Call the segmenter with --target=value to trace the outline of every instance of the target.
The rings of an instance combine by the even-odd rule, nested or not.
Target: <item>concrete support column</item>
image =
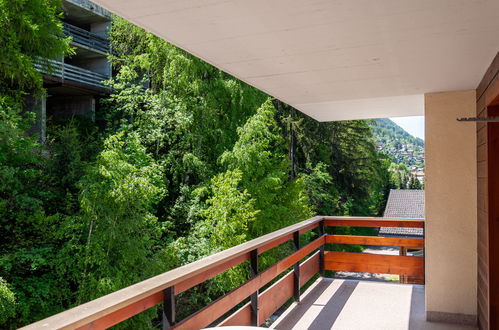
[[[476,113],[475,90],[425,94],[425,149],[426,165],[425,205],[426,221],[425,227],[426,241],[425,261],[426,281],[426,310],[427,320],[468,324],[476,324],[477,306],[477,189],[476,154],[476,128],[474,123],[455,121],[461,117],[474,117]]]
[[[24,108],[26,112],[30,112],[35,114],[35,121],[32,126],[30,130],[30,134],[34,135],[39,137],[40,142],[44,143],[46,139],[46,95],[38,96],[30,95],[25,98],[24,103]]]

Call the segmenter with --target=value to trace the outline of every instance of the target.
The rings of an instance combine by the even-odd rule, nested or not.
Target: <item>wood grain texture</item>
[[[268,283],[284,271],[324,244],[325,240],[324,235],[315,240],[269,268],[256,276],[244,284],[228,293],[211,304],[175,325],[172,329],[199,329],[209,325],[225,313],[242,301],[248,297],[254,292]]]
[[[294,288],[293,271],[290,271],[282,278],[264,291],[260,296],[260,306],[259,315],[262,322],[267,319],[288,300],[293,296]],[[313,276],[319,272],[319,252],[316,252],[306,260],[300,264],[300,282],[301,286],[305,285]]]
[[[251,302],[248,302],[239,309],[217,325],[217,327],[230,326],[250,326],[252,325],[251,314]]]
[[[122,309],[118,310],[90,323],[78,328],[78,330],[89,330],[106,329],[123,321],[148,309],[162,302],[163,302],[163,292],[159,292],[151,296],[147,297],[128,306]]]
[[[262,322],[267,319],[288,300],[293,296],[293,272],[291,271],[259,295],[260,308],[259,313],[260,313],[259,318]],[[251,312],[250,303],[247,303],[223,321],[217,325],[217,327],[226,326],[247,326],[251,325]],[[316,252],[300,264],[300,270],[303,285],[307,283],[319,270],[319,252]]]
[[[324,222],[326,226],[340,226],[363,227],[393,227],[416,228],[424,228],[424,220],[420,219],[402,219],[394,218],[396,219],[378,218],[369,218],[347,217],[324,217]]]
[[[424,248],[424,239],[412,238],[397,238],[387,237],[365,236],[339,235],[326,235],[326,243],[349,244],[369,245],[390,246],[396,246],[416,248]]]
[[[348,226],[371,227],[383,226],[394,227],[424,227],[424,220],[413,220],[355,217],[329,217],[317,216],[305,221],[292,225],[194,262],[159,275],[66,311],[32,324],[23,329],[31,329],[47,328],[54,329],[73,329],[84,326],[95,326],[118,320],[123,320],[136,314],[161,302],[158,298],[167,287],[174,286],[176,295],[248,259],[248,255],[253,249],[261,253],[287,241],[292,237],[294,232],[304,233],[317,227],[320,221],[325,220],[325,225],[334,226]],[[230,300],[237,300],[236,304],[244,299],[250,294],[264,285],[288,268],[325,243],[325,237],[323,236],[268,269],[241,287],[231,292],[229,298],[223,297],[208,307],[211,314],[220,316],[234,306]],[[193,315],[194,320],[199,320],[198,312]],[[189,321],[192,326],[203,322]]]
[[[488,321],[490,329],[499,329],[499,202],[499,123],[487,123],[488,135],[488,152],[487,156],[488,162],[488,246],[488,289],[489,294],[488,301],[489,314]],[[488,116],[499,116],[499,106],[492,106],[488,105]],[[494,91],[495,95],[499,97],[499,91]],[[486,92],[490,91],[490,85]]]
[[[273,232],[226,250],[156,276],[81,305],[24,327],[23,329],[38,329],[42,328],[51,329],[72,329],[80,327],[100,319],[107,315],[117,311],[164,290],[165,288],[176,285],[190,279],[203,272],[229,261],[276,240],[317,223],[322,220],[323,216],[317,216],[312,218]]]
[[[489,87],[491,83],[498,74],[499,72],[499,52],[498,52],[495,57],[491,64],[485,73],[484,76],[481,81],[477,87],[477,91],[476,96],[478,101],[489,88]]]
[[[424,257],[403,256],[385,255],[344,252],[335,252],[327,251],[325,254],[325,269],[333,271],[342,271],[361,272],[405,275],[420,278],[424,278]]]

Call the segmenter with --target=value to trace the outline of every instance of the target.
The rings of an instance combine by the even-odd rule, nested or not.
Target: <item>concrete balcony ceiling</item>
[[[308,0],[94,0],[98,4],[148,30],[234,76],[284,101],[320,121],[416,115],[423,115],[423,95],[430,92],[475,89],[499,48],[499,0]]]

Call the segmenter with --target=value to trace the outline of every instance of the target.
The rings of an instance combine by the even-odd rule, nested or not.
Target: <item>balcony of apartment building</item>
[[[111,67],[107,58],[110,48],[108,33],[111,22],[111,14],[102,8],[88,1],[79,0],[71,1],[63,1],[63,8],[64,12],[63,25],[64,34],[72,38],[71,46],[75,48],[75,53],[72,57],[62,58],[57,61],[50,61],[49,66],[43,66],[43,62],[38,63],[38,68],[46,75],[46,86],[50,88],[60,85],[69,86],[96,93],[108,91],[108,87],[103,82],[109,79],[111,75]]]
[[[472,1],[437,0],[427,1],[323,1],[315,2],[282,0],[271,2],[255,1],[133,1],[97,0],[99,4],[250,84],[267,92],[320,121],[425,115],[425,219],[353,218],[318,216],[149,279],[33,324],[27,329],[86,328],[107,328],[156,305],[161,305],[163,328],[193,329],[221,325],[261,325],[278,310],[280,317],[271,325],[284,329],[440,329],[470,326],[485,329],[499,329],[499,170],[499,38],[499,2],[494,0]],[[183,306],[176,304],[176,297],[186,290],[241,263],[250,269],[248,281],[193,315],[180,319],[176,317]],[[424,227],[424,238],[366,237],[336,235],[335,230],[338,226],[405,227]],[[422,256],[392,256],[336,251],[335,244],[360,244],[425,248]],[[419,284],[382,283],[332,278],[334,271],[401,274]],[[267,269],[259,269],[259,254],[286,243],[295,251]]]
[[[34,66],[44,75],[44,85],[48,94],[40,99],[28,98],[29,109],[37,114],[36,132],[41,136],[41,140],[45,141],[46,122],[69,116],[77,116],[94,119],[99,97],[110,92],[110,87],[104,83],[111,78],[112,70],[107,56],[110,51],[110,45],[108,36],[112,18],[111,13],[103,8],[87,0],[63,0],[63,30],[65,35],[72,38],[71,46],[75,49],[75,54],[70,57],[63,57],[53,60],[37,59]]]
[[[25,329],[51,328],[105,329],[121,322],[156,305],[161,305],[161,319],[163,329],[199,329],[209,327],[248,326],[264,326],[279,329],[466,329],[466,326],[435,324],[427,321],[424,307],[425,285],[424,256],[407,256],[335,251],[335,245],[401,246],[405,248],[424,249],[424,238],[410,238],[344,235],[334,234],[337,227],[383,227],[401,229],[424,229],[424,219],[341,217],[318,216],[282,229],[165,273],[31,325]],[[250,276],[247,282],[234,289],[194,314],[180,320],[175,316],[184,306],[176,304],[176,296],[232,268],[241,265],[248,268]],[[333,273],[338,271],[378,273],[405,276],[410,284],[401,284],[390,282],[365,281],[356,279],[337,279]],[[281,260],[266,269],[261,269],[258,258],[267,252],[287,245],[289,254]]]

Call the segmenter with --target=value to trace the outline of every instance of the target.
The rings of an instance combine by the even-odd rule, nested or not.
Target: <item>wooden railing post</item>
[[[260,325],[259,320],[259,311],[258,300],[259,290],[256,290],[251,296],[251,317],[252,325],[257,327]],[[255,249],[251,251],[250,256],[250,268],[251,278],[255,278],[258,274],[259,273],[258,266],[258,251],[259,250]]]
[[[297,302],[301,301],[300,300],[300,272],[299,261],[294,264],[294,300]],[[294,247],[295,251],[298,251],[300,248],[300,236],[299,231],[297,231],[293,233],[293,237]]]
[[[163,292],[164,299],[163,302],[163,308],[162,323],[163,323],[162,330],[167,330],[171,328],[175,323],[175,302],[174,287],[172,286],[167,288]]]
[[[153,306],[163,303],[161,314],[163,329],[197,329],[207,327],[248,297],[252,300],[240,309],[244,315],[244,323],[259,325],[279,307],[276,303],[282,304],[293,295],[300,300],[299,282],[306,282],[319,271],[318,252],[315,253],[325,241],[323,236],[301,247],[299,241],[300,233],[306,233],[317,227],[322,218],[318,216],[281,229],[178,268],[161,274],[67,311],[37,322],[27,327],[27,329],[92,328],[109,328]],[[175,296],[229,269],[241,264],[246,261],[250,261],[251,279],[197,312],[180,321],[176,320],[175,305]],[[296,251],[262,272],[258,268],[258,254],[293,239]],[[272,290],[259,294],[259,289],[269,283],[292,266],[295,269],[265,290]],[[315,254],[301,265],[301,280],[299,261],[311,254]],[[291,276],[295,278],[294,285],[290,284]],[[268,293],[280,291],[275,297]],[[327,254],[325,254],[325,264],[327,267]],[[329,225],[327,219],[323,223]]]
[[[320,276],[325,277],[324,255],[325,248],[325,244],[323,244],[322,246],[321,244],[319,255],[319,264]],[[319,234],[320,236],[324,236],[325,235],[324,220],[321,220],[319,224]]]

